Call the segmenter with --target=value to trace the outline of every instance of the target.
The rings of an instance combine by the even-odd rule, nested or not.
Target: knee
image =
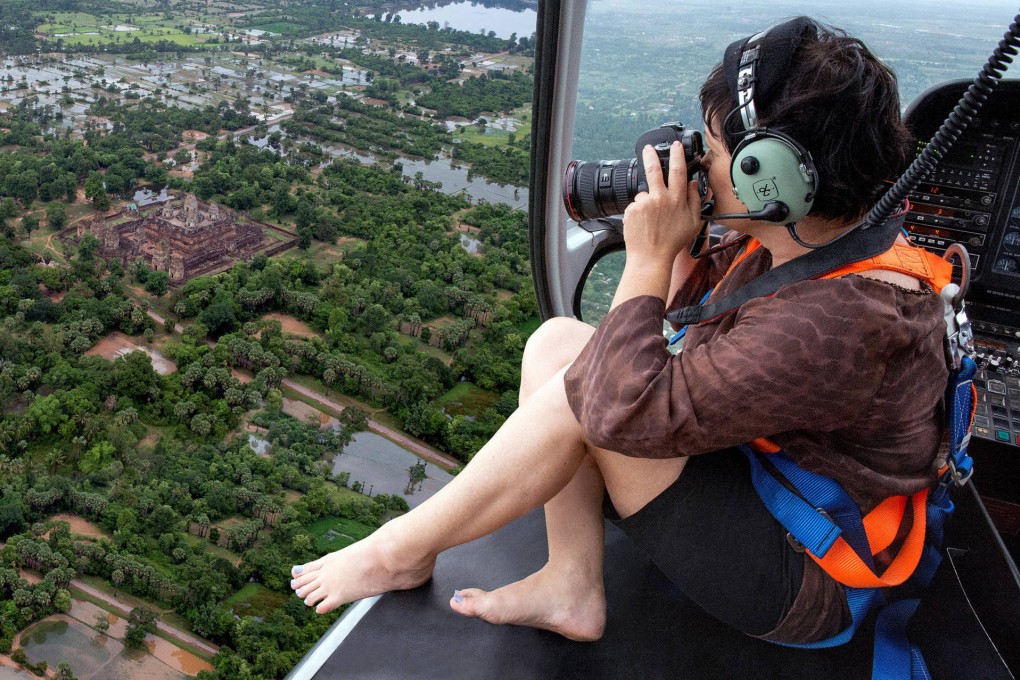
[[[555,317],[546,321],[529,337],[524,350],[522,370],[526,373],[537,372],[552,374],[563,368],[575,359],[594,332],[594,328],[576,319],[567,317]]]

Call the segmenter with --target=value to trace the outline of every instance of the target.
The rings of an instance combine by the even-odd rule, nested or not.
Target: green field
[[[233,613],[238,616],[251,616],[261,619],[267,618],[288,600],[288,596],[271,590],[259,584],[253,583],[248,583],[243,588],[226,600],[224,604]]]
[[[445,394],[435,400],[435,406],[451,416],[461,415],[479,417],[483,411],[493,405],[498,400],[499,395],[482,389],[469,382],[460,382]]]
[[[316,521],[306,527],[307,531],[313,536],[315,547],[322,553],[331,552],[348,546],[372,533],[374,528],[350,519],[335,517],[326,517]]]
[[[81,12],[57,12],[38,15],[41,21],[53,16],[54,21],[37,25],[36,32],[46,35],[50,41],[60,40],[67,45],[126,43],[137,39],[142,42],[154,42],[165,40],[184,46],[196,45],[221,36],[217,33],[185,33],[181,26],[187,24],[179,19],[167,20],[158,14],[115,14],[101,17]]]
[[[459,141],[466,141],[496,147],[502,147],[507,145],[511,132],[496,128],[488,128],[483,132],[476,124],[464,124],[457,128],[453,134],[455,139]],[[522,140],[530,136],[530,123],[531,107],[530,103],[513,111],[510,116],[518,121],[519,125],[514,135],[517,140]],[[490,116],[481,116],[489,120]]]
[[[536,316],[516,325],[515,328],[526,337],[530,336],[533,333],[541,326],[542,322],[540,317]]]

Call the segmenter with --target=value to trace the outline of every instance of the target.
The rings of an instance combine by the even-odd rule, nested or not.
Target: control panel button
[[[1010,432],[1008,430],[1004,430],[996,429],[995,434],[996,440],[1004,442],[1010,442],[1011,440]]]

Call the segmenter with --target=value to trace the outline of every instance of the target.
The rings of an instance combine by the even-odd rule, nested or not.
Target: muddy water
[[[101,673],[88,677],[79,675],[80,680],[184,680],[186,675],[169,667],[158,659],[143,650],[125,650],[122,654],[104,668]],[[197,675],[198,670],[212,670],[207,663],[203,668],[197,669],[193,675]]]
[[[194,676],[203,670],[210,671],[214,670],[212,665],[192,653],[178,647],[161,638],[150,635],[145,640],[146,647],[151,655],[174,670],[189,676]],[[139,659],[126,658],[131,664],[140,663],[150,664]],[[148,680],[152,680],[152,676],[139,674],[125,677],[138,678],[144,677]],[[160,677],[176,678],[181,676],[175,674],[168,676],[156,676]]]
[[[29,660],[35,663],[44,659],[50,668],[55,668],[62,660],[70,663],[75,674],[81,680],[105,677],[104,666],[124,650],[124,644],[110,637],[102,635],[81,623],[63,615],[57,615],[43,620],[32,626],[22,635],[21,644]]]
[[[409,467],[422,462],[418,457],[382,436],[368,432],[358,432],[341,454],[333,457],[333,472],[350,472],[349,486],[358,480],[364,484],[364,492],[375,495],[380,493],[404,495],[410,507],[415,507],[434,494],[452,479],[452,475],[440,469],[431,463],[426,464],[427,478],[413,494],[405,494],[405,488],[409,480]]]
[[[212,665],[194,654],[152,635],[147,636],[145,642],[146,650],[128,650],[119,639],[126,631],[127,625],[123,619],[86,602],[73,599],[71,614],[92,623],[101,612],[110,624],[109,635],[101,634],[82,622],[63,615],[51,616],[30,627],[21,638],[21,645],[32,663],[45,660],[51,669],[63,661],[69,662],[78,680],[181,680],[189,676],[196,676],[201,670],[213,671]]]
[[[121,639],[125,636],[128,624],[126,620],[87,601],[73,598],[69,615],[88,626],[93,626],[100,615],[109,623],[107,634],[115,638]]]
[[[8,662],[3,659],[0,659],[0,680],[34,680],[36,676],[33,675],[26,671],[17,668],[4,665],[5,663],[9,663],[13,664],[13,662]]]

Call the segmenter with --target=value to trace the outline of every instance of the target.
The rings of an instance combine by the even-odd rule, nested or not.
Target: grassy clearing
[[[41,20],[50,16],[55,20],[37,25],[36,32],[47,35],[50,41],[60,40],[67,45],[121,43],[130,42],[137,38],[141,42],[169,41],[184,46],[200,44],[220,35],[213,33],[185,33],[179,26],[180,22],[176,20],[167,20],[158,14],[114,14],[102,17],[82,12],[56,12],[37,15]]]
[[[241,560],[240,556],[233,552],[227,549],[212,543],[207,540],[189,533],[185,535],[185,541],[192,546],[201,546],[205,551],[222,558],[228,561],[236,566]]]
[[[313,536],[314,543],[317,549],[322,552],[329,552],[341,549],[367,536],[373,532],[374,528],[347,518],[327,517],[318,520],[306,526],[307,531]]]
[[[339,417],[339,412],[324,405],[314,399],[303,394],[286,386],[280,386],[281,392],[284,397],[304,403],[316,410],[334,417]],[[317,385],[317,380],[309,376],[296,376],[290,376],[290,380],[301,385],[321,392],[322,388],[321,385]],[[335,392],[331,392],[328,398],[336,402],[346,405],[347,398]]]
[[[243,588],[226,600],[224,604],[237,616],[251,616],[263,619],[267,618],[287,601],[289,596],[269,589],[259,584],[253,583],[248,583]]]
[[[516,325],[515,328],[526,337],[528,337],[538,329],[542,322],[540,317],[536,316]]]
[[[457,384],[445,394],[435,400],[435,406],[442,409],[449,415],[479,416],[499,399],[499,395],[482,389],[470,382],[462,382]]]
[[[507,145],[510,133],[501,129],[487,127],[484,131],[478,126],[474,124],[467,124],[457,128],[455,134],[456,139],[493,147],[503,147]]]

